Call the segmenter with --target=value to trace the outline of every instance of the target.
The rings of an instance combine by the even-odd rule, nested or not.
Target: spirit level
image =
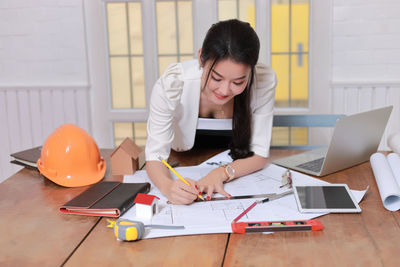
[[[232,222],[231,226],[233,233],[239,233],[244,234],[242,233],[261,232],[272,232],[295,231],[318,231],[324,228],[323,224],[319,220],[311,219],[313,220],[297,221],[273,221],[267,222],[269,221],[263,222]]]
[[[260,232],[274,232],[297,231],[319,231],[324,229],[324,225],[320,221],[316,220],[309,220],[305,221],[283,221],[261,222],[232,222],[232,231],[237,234],[253,233]]]

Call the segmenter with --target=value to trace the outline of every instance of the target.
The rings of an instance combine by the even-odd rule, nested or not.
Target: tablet
[[[303,213],[322,212],[349,213],[357,213],[362,212],[357,202],[354,198],[347,185],[345,184],[328,184],[326,185],[307,185],[305,186],[297,185],[293,187],[295,197],[299,211]]]

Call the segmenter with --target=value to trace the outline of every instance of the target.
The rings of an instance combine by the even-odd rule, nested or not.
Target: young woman
[[[200,192],[205,192],[209,200],[213,193],[217,192],[229,198],[229,194],[224,190],[223,183],[240,177],[261,169],[266,165],[268,156],[271,136],[276,78],[274,71],[270,68],[257,63],[260,46],[258,36],[248,23],[237,20],[229,20],[216,23],[209,30],[206,36],[202,47],[198,52],[198,60],[192,60],[170,65],[165,72],[155,84],[152,92],[148,122],[148,137],[145,150],[146,158],[146,169],[149,176],[154,183],[173,204],[187,204],[192,203]],[[167,159],[171,149],[178,151],[190,150],[194,144],[196,130],[198,118],[232,118],[232,139],[230,145],[230,154],[234,161],[229,165],[218,167],[197,182],[187,178],[191,186],[187,185],[180,180],[172,180],[169,171],[158,158]]]

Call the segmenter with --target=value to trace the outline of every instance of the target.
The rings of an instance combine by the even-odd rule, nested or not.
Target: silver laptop
[[[393,107],[390,106],[344,117],[338,120],[334,130],[332,138],[328,147],[316,149],[295,155],[279,159],[274,161],[275,164],[302,172],[311,174],[317,176],[322,176],[348,168],[363,162],[368,161],[370,156],[377,151],[381,139],[385,129]]]

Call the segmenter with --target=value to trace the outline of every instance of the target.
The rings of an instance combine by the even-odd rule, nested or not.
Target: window
[[[111,99],[111,111],[106,110],[102,112],[111,114],[106,120],[111,121],[113,145],[118,145],[127,135],[144,147],[146,136],[146,124],[149,94],[153,84],[157,77],[162,74],[170,63],[184,61],[195,57],[202,33],[200,29],[204,29],[216,21],[234,18],[249,22],[256,29],[256,23],[270,25],[270,38],[265,38],[266,33],[260,38],[271,42],[269,51],[260,54],[270,56],[272,68],[277,72],[279,82],[277,87],[275,103],[277,108],[307,108],[309,104],[309,69],[309,0],[272,0],[268,1],[244,0],[216,0],[212,1],[192,0],[128,0],[119,2],[112,0],[95,0],[105,2],[107,36],[109,84],[110,90],[106,97]],[[273,128],[273,144],[307,144],[308,133],[307,129]],[[261,3],[264,8],[269,5],[271,16],[265,14],[265,20],[260,11],[256,7]],[[210,14],[204,14],[205,10],[210,10]],[[264,57],[261,61],[267,61]]]
[[[308,107],[308,57],[309,53],[308,49],[309,29],[309,1],[305,0],[273,0],[271,6],[271,66],[276,71],[279,81],[276,91],[275,105],[278,107]]]
[[[308,63],[309,15],[309,0],[273,0],[271,3],[271,66],[276,72],[278,79],[278,84],[276,89],[275,102],[275,107],[287,107],[304,108],[308,107],[308,82],[309,72]],[[308,142],[308,129],[300,127],[273,127],[272,140],[272,145],[306,145]]]
[[[146,98],[143,44],[142,7],[141,2],[127,2],[123,3],[113,2],[106,3],[108,37],[110,81],[112,104],[112,109],[138,109],[147,107]],[[158,75],[162,74],[170,63],[193,59],[193,36],[192,13],[192,0],[175,0],[171,1],[157,0],[155,7],[156,15],[157,45]],[[146,122],[113,122],[114,146],[119,145],[126,136],[131,137],[139,146],[144,146],[146,138]]]
[[[179,62],[191,59],[193,58],[193,47],[192,2],[187,0],[169,1],[158,0],[156,3],[157,36],[158,52],[158,63],[159,75],[161,75],[169,65],[174,62]]]
[[[218,0],[218,17],[220,21],[235,18],[244,21],[249,22],[255,30],[255,0]]]
[[[133,138],[135,142],[138,146],[143,147],[145,146],[147,136],[146,123],[142,122],[129,123],[123,122],[115,122],[114,125],[115,136],[114,143],[115,147],[119,146],[126,137],[128,137]]]
[[[130,3],[107,3],[106,7],[107,15],[108,40],[109,56],[109,65],[111,85],[112,109],[128,108],[146,108],[144,74],[143,39],[142,30],[141,3],[135,2]]]

